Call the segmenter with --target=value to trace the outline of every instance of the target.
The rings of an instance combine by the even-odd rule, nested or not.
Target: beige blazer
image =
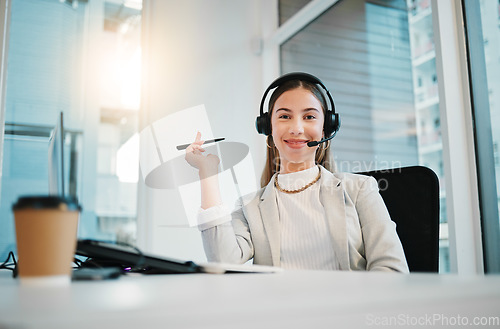
[[[320,201],[324,206],[335,253],[340,265],[340,270],[374,270],[408,272],[408,268],[402,247],[396,232],[395,226],[378,191],[377,182],[373,177],[346,173],[332,173],[320,166],[321,173],[320,186]],[[232,263],[244,263],[253,258],[254,264],[280,266],[280,226],[275,187],[272,178],[269,184],[255,193],[241,198],[235,210],[230,214],[231,218],[223,217],[200,226],[204,247],[209,261]]]

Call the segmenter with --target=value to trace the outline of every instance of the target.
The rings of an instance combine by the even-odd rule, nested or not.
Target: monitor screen
[[[61,112],[58,117],[57,122],[53,130],[49,139],[48,158],[48,165],[49,173],[48,171],[49,183],[49,194],[63,197],[65,196],[64,185],[64,155],[63,157],[64,144],[63,112]]]

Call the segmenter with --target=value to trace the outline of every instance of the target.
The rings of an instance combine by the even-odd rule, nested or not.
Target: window
[[[135,230],[138,160],[134,135],[137,131],[140,88],[140,1],[12,0],[8,41],[7,79],[5,109],[5,134],[3,148],[0,217],[0,259],[6,258],[8,252],[15,249],[14,223],[11,206],[21,194],[48,194],[48,138],[60,112],[64,113],[66,134],[65,139],[65,172],[67,190],[83,205],[79,229],[79,237],[113,240],[121,233],[128,242],[133,242]],[[123,167],[123,163],[137,166]]]

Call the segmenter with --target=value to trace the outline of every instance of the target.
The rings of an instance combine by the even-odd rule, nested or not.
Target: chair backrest
[[[436,175],[430,168],[420,166],[379,170],[361,173],[365,175],[373,176],[378,182],[381,195],[389,211],[391,218],[397,225],[397,232],[402,244],[406,257],[410,272],[438,272],[439,252],[439,181]]]

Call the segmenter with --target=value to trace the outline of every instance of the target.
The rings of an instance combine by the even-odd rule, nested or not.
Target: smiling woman
[[[198,170],[201,182],[201,209],[198,220],[208,260],[229,263],[244,263],[252,259],[254,264],[278,266],[289,269],[334,270],[368,270],[408,272],[404,253],[392,222],[373,178],[360,175],[330,172],[323,164],[332,164],[328,160],[329,145],[324,143],[329,137],[333,137],[340,127],[339,118],[335,111],[332,97],[319,79],[306,73],[292,73],[275,80],[264,94],[263,101],[270,90],[276,88],[271,96],[267,114],[262,111],[257,119],[257,131],[268,136],[268,156],[263,178],[264,186],[257,192],[241,198],[232,212],[222,205],[217,177],[219,160],[214,154],[203,155],[201,135],[186,149],[186,161]],[[319,86],[324,88],[331,102],[331,109],[329,109]]]

